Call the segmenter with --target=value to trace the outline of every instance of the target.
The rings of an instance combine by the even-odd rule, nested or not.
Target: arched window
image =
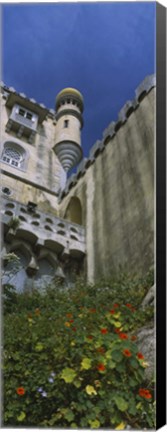
[[[12,166],[13,167],[21,169],[25,169],[28,157],[28,153],[26,152],[24,148],[15,142],[5,142],[3,150],[1,157],[1,160],[6,163]]]
[[[3,153],[2,160],[6,162],[11,165],[18,167],[20,167],[22,159],[22,156],[19,151],[14,149],[10,147],[7,147],[4,151]]]

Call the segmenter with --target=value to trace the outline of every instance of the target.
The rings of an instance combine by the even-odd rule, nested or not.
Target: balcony
[[[12,131],[16,133],[19,139],[23,136],[28,138],[29,143],[32,143],[35,135],[37,131],[38,117],[36,114],[16,104],[15,104],[12,110],[6,126],[6,131],[8,132]]]
[[[2,202],[3,202],[1,210],[1,220],[4,226],[4,233],[7,242],[11,243],[14,238],[21,239],[28,242],[37,250],[39,250],[44,247],[65,258],[69,256],[76,259],[80,259],[84,256],[86,251],[85,238],[85,231],[84,227],[52,215],[35,210],[32,212],[29,211],[27,206],[21,204],[15,201],[7,199],[3,199]],[[16,217],[19,219],[20,223],[17,229],[13,230],[9,228],[9,223],[12,217]]]

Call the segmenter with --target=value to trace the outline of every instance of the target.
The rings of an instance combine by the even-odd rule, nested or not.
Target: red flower
[[[137,357],[140,359],[144,359],[144,358],[143,354],[139,352],[138,354],[137,352]]]
[[[75,321],[72,319],[68,321],[71,323],[73,323]]]
[[[117,312],[113,309],[108,312],[111,314],[115,314]]]
[[[108,329],[106,328],[101,328],[101,333],[104,334],[108,333]]]
[[[137,340],[137,336],[133,335],[132,334],[131,339],[132,341],[136,341]]]
[[[119,304],[115,303],[113,306],[114,308],[118,308],[119,306]]]
[[[125,340],[128,339],[128,335],[124,333],[119,333],[120,340],[121,339]]]
[[[96,309],[95,308],[91,308],[90,310],[89,308],[89,312],[94,313],[96,312]]]
[[[75,333],[77,329],[76,328],[76,327],[73,327],[72,329]]]
[[[133,307],[132,306],[132,304],[128,303],[125,305],[129,308]]]
[[[103,363],[99,363],[101,364],[98,364],[97,369],[100,371],[104,371],[106,368],[104,364]]]
[[[16,389],[16,391],[19,396],[23,396],[25,393],[25,389],[22,387],[20,387]]]
[[[90,335],[86,337],[91,340],[94,338],[92,337],[94,336]]]
[[[139,396],[143,397],[144,398],[148,399],[152,398],[152,396],[149,391],[149,390],[141,388],[140,390],[139,388]]]
[[[147,399],[151,399],[152,397],[152,395],[148,392],[149,393],[145,393],[145,398]]]
[[[131,357],[132,354],[131,353],[128,349],[124,349],[123,352],[123,354],[127,357]]]

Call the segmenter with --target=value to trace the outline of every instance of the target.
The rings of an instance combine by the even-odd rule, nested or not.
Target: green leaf
[[[132,378],[129,379],[129,384],[131,387],[135,387],[138,383],[137,381]]]
[[[134,416],[135,416],[137,411],[134,401],[130,401],[129,403],[129,407],[128,410],[129,414],[133,415]]]
[[[44,347],[42,343],[38,342],[35,347],[35,350],[39,352],[43,350]]]
[[[23,411],[22,411],[18,417],[17,415],[17,420],[21,422],[22,421],[25,419],[26,415]]]
[[[73,421],[74,419],[74,415],[72,411],[71,410],[67,410],[67,411],[64,416],[65,419],[69,422]]]
[[[73,369],[69,368],[64,368],[61,374],[61,378],[64,379],[65,382],[68,383],[72,383],[75,377],[76,377],[76,373]]]
[[[112,359],[116,362],[120,362],[121,361],[123,357],[121,351],[116,350],[112,352]]]
[[[128,406],[128,402],[120,396],[116,395],[113,398],[116,404],[118,409],[123,412],[127,410]]]
[[[73,382],[73,384],[74,384],[76,388],[80,388],[81,386],[81,382],[79,380],[75,379]]]
[[[114,369],[116,367],[116,363],[111,360],[111,362],[110,360],[108,364],[109,368]]]
[[[133,358],[131,360],[130,358],[130,363],[133,368],[136,369],[140,366],[139,365],[138,361]]]
[[[125,365],[123,362],[117,365],[117,371],[121,373],[125,372]]]

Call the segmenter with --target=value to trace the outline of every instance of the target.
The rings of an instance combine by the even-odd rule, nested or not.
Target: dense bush
[[[82,281],[78,281],[75,286],[69,290],[63,290],[57,285],[48,288],[47,293],[43,295],[37,292],[16,295],[14,303],[10,304],[9,287],[4,302],[4,362],[3,366],[4,386],[4,426],[68,428],[98,428],[125,429],[129,424],[133,429],[154,428],[154,393],[153,384],[145,381],[144,371],[147,364],[137,345],[136,330],[154,317],[152,307],[147,307],[143,312],[140,306],[142,299],[153,282],[152,274],[148,274],[145,280],[133,278],[128,275],[121,274],[118,278],[107,283],[103,281],[93,286],[88,286]]]

